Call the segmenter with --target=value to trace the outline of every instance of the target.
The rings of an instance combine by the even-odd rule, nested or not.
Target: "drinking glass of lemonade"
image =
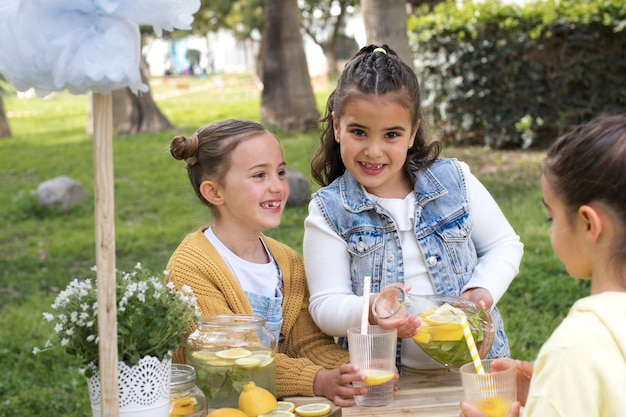
[[[501,365],[498,370],[494,370],[491,366],[493,359],[482,360],[483,372],[478,372],[476,366],[473,362],[463,365],[460,370],[465,399],[489,417],[505,417],[507,414],[511,405],[516,399],[516,369],[514,360],[507,360],[499,359]]]
[[[377,325],[369,325],[365,332],[358,328],[350,328],[347,333],[350,362],[358,365],[361,373],[367,374],[367,380],[360,382],[353,382],[353,386],[365,386],[367,390],[367,395],[355,395],[355,403],[360,406],[382,406],[390,404],[393,400],[394,384],[395,361],[397,341],[397,329],[386,330]]]

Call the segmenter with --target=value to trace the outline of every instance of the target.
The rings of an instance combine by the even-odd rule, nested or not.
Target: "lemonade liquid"
[[[489,417],[505,417],[510,407],[510,403],[503,398],[495,396],[497,397],[490,397],[482,399],[476,404],[476,407]]]
[[[355,395],[355,399],[356,405],[372,407],[382,406],[390,404],[393,400],[394,382],[393,373],[391,372],[385,375],[376,374],[376,377],[359,383],[353,383],[357,386],[365,386],[367,389],[367,395]],[[367,374],[368,370],[363,372]],[[380,381],[384,381],[386,382],[378,383]]]
[[[239,396],[245,384],[253,380],[257,386],[264,388],[274,395],[276,394],[276,360],[274,352],[269,349],[257,349],[241,357],[218,357],[220,351],[206,351],[194,352],[188,357],[188,361],[196,370],[197,378],[196,383],[206,396],[209,408],[217,408],[226,407],[237,408]]]

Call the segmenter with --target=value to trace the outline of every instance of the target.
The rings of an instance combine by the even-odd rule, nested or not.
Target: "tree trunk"
[[[408,42],[407,14],[406,9],[406,0],[361,0],[361,10],[363,17],[366,35],[366,43],[379,45],[386,44],[396,52],[403,61],[413,67],[413,55]]]
[[[151,95],[151,91],[144,93],[133,94],[129,88],[113,91],[113,127],[116,132],[120,134],[134,134],[142,132],[158,132],[167,129],[173,129],[174,127],[157,106]],[[142,70],[142,81],[148,85],[148,80]]]
[[[11,133],[10,128],[8,123],[8,119],[5,112],[1,91],[0,93],[0,138],[7,138],[11,137]]]
[[[327,62],[327,74],[336,74],[340,72],[339,70],[336,52],[336,42],[329,47],[322,48]]]
[[[126,134],[130,135],[145,132],[155,133],[167,129],[174,129],[174,127],[157,106],[151,95],[151,89],[146,93],[139,92],[136,96],[129,88],[125,88],[113,91],[112,95],[113,117],[113,131],[119,134]],[[87,128],[88,133],[92,134],[92,110],[90,106]],[[141,74],[142,80],[145,84],[150,85],[142,67]]]
[[[264,34],[265,42],[263,58],[263,88],[261,108],[261,122],[267,125],[280,128],[284,130],[311,130],[316,128],[320,115],[317,108],[306,60],[300,28],[300,18],[297,0],[265,0],[265,17]]]

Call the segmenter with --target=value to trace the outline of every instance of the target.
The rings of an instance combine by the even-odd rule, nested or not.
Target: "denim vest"
[[[454,159],[437,159],[430,167],[416,171],[417,177],[414,188],[416,194],[415,221],[415,235],[436,294],[459,296],[463,287],[467,284],[477,263],[477,256],[474,244],[471,238],[472,228],[465,178],[460,164]],[[355,295],[363,295],[363,276],[370,275],[372,279],[371,293],[379,292],[385,285],[399,282],[404,283],[404,263],[397,228],[392,218],[386,210],[372,202],[363,191],[360,185],[349,172],[345,171],[343,175],[314,194],[313,198],[330,227],[346,242],[350,254],[352,289]],[[510,351],[499,311],[494,307],[491,312],[495,330],[494,341],[488,357],[509,357]]]

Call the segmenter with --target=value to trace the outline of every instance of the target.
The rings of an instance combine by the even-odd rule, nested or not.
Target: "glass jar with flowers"
[[[171,284],[165,284],[165,279],[157,277],[138,263],[131,272],[118,271],[116,281],[118,365],[120,415],[149,416],[168,415],[170,398],[169,393],[171,366],[171,353],[181,342],[180,335],[185,333],[198,316],[196,300],[190,287],[184,287],[177,291]],[[83,365],[81,370],[87,376],[93,416],[99,417],[101,408],[100,391],[97,310],[97,282],[94,274],[93,278],[72,280],[65,289],[59,293],[52,305],[52,313],[43,313],[45,319],[54,324],[54,333],[43,349],[35,348],[34,353],[52,348],[58,343],[68,354],[79,357]]]

